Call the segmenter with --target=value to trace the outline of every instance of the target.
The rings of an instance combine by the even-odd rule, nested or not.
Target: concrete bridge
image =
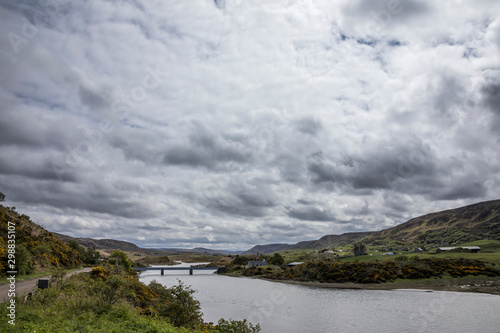
[[[161,270],[161,275],[164,275],[164,271],[167,270],[189,270],[189,274],[192,275],[194,270],[210,270],[217,271],[217,273],[221,273],[225,271],[227,269],[224,267],[200,267],[192,266],[184,267],[169,266],[165,267],[138,267],[133,269],[136,271],[157,270]]]

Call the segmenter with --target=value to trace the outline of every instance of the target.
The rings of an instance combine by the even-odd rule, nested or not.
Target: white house
[[[478,246],[464,246],[462,247],[439,247],[436,251],[436,253],[438,253],[452,250],[457,249],[465,249],[471,251],[472,253],[476,253],[482,249]]]
[[[289,267],[293,267],[297,266],[301,264],[303,264],[303,262],[293,262],[286,265]]]

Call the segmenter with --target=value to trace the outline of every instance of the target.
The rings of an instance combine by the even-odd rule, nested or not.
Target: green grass
[[[46,276],[49,276],[53,274],[58,270],[55,269],[45,271],[37,272],[33,274],[25,275],[18,275],[16,276],[16,280],[17,282],[22,281],[34,279]],[[78,267],[80,268],[65,269],[64,271],[67,273],[77,271],[82,269],[84,267]],[[6,277],[5,277],[1,279],[0,284],[1,285],[9,283],[9,282]]]
[[[482,248],[484,250],[495,250],[500,251],[500,241],[496,240],[480,240],[472,242],[463,244],[460,246],[478,246]]]
[[[157,283],[152,283],[148,286],[141,283],[133,272],[127,271],[121,266],[106,265],[105,267],[95,267],[92,272],[77,274],[67,278],[57,280],[46,289],[38,289],[31,298],[23,297],[15,298],[15,325],[10,325],[8,316],[10,300],[0,303],[0,332],[47,332],[78,333],[103,332],[129,333],[136,332],[165,333],[200,333],[204,332],[223,333],[240,332],[257,333],[260,329],[248,323],[230,320],[214,325],[203,323],[198,301],[191,297],[193,291],[181,284],[171,288],[166,288]],[[235,327],[242,328],[235,331]]]
[[[106,304],[102,302],[101,295],[96,295],[92,292],[89,278],[82,274],[78,274],[68,278],[59,284],[53,284],[49,289],[37,290],[32,299],[16,298],[16,326],[10,325],[7,320],[0,321],[0,332],[45,332],[49,333],[56,332],[70,333],[77,332],[156,332],[161,333],[179,332],[186,333],[192,330],[176,328],[160,318],[153,318],[140,315],[136,308],[129,302],[122,300],[115,304]],[[0,316],[7,319],[7,303],[2,303],[0,307]]]
[[[4,319],[0,322],[0,331],[7,332],[27,332],[48,333],[59,332],[63,333],[86,332],[107,332],[125,333],[146,332],[169,333],[186,333],[194,331],[183,328],[176,328],[160,319],[147,317],[139,315],[135,309],[127,304],[118,304],[113,307],[108,312],[98,313],[85,308],[90,305],[85,300],[81,300],[81,306],[77,306],[75,300],[55,300],[45,303],[36,300],[34,305],[27,304],[19,299],[17,299],[17,312],[16,325],[12,326]],[[2,306],[0,310],[0,314],[2,318],[7,318],[7,310],[6,306]]]
[[[401,252],[395,252],[394,251],[395,255],[381,255],[381,253],[372,253],[372,256],[368,255],[355,257],[348,257],[340,258],[340,261],[346,262],[351,261],[365,262],[388,261],[392,261],[398,258],[398,257],[405,256],[409,258],[416,257],[423,259],[430,259],[434,258],[439,259],[461,259],[459,258],[479,260],[488,263],[500,266],[500,251],[491,252],[485,251],[478,253],[456,253],[444,252],[436,254],[437,253],[423,253]]]
[[[457,253],[449,252],[435,253],[435,248],[431,249],[427,252],[421,253],[416,253],[409,251],[391,251],[396,255],[381,255],[387,252],[385,251],[368,251],[368,255],[355,257],[352,256],[352,252],[347,252],[339,253],[340,256],[339,261],[357,261],[362,262],[385,261],[389,261],[394,260],[398,257],[402,256],[406,256],[410,258],[416,256],[422,259],[430,258],[449,259],[460,259],[458,258],[473,259],[483,261],[488,263],[500,266],[500,241],[492,240],[480,240],[472,242],[456,245],[456,247],[465,246],[480,246],[482,250],[477,253]]]

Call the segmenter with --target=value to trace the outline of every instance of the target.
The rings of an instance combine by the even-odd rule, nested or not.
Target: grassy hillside
[[[449,245],[482,239],[487,239],[500,240],[500,200],[495,200],[475,204],[454,209],[429,214],[412,219],[395,227],[380,231],[364,239],[365,242],[369,243],[378,240],[389,239],[407,242],[423,242],[432,243],[447,238]]]
[[[8,259],[8,240],[14,240],[13,235],[15,235],[15,270],[17,270],[19,275],[31,274],[40,271],[45,271],[55,268],[73,268],[78,266],[82,263],[78,252],[60,240],[55,238],[53,234],[31,221],[29,216],[16,212],[15,207],[6,207],[0,204],[0,276],[5,276],[7,270],[13,270]],[[9,234],[9,226],[12,233],[15,225],[15,233]]]
[[[300,242],[294,245],[289,246],[288,249],[315,249],[334,248],[340,246],[342,246],[356,242],[366,237],[370,236],[374,232],[353,232],[349,233],[345,233],[341,235],[327,235],[322,237],[318,240],[314,241],[310,241]]]
[[[318,250],[328,248],[333,248],[350,244],[373,234],[375,232],[353,232],[340,235],[328,235],[324,236],[318,240],[307,241],[303,241],[296,244],[288,245],[290,244],[278,244],[258,245],[242,253],[243,255],[260,253],[261,254],[270,254],[281,251],[298,250],[309,250],[313,249]]]
[[[61,234],[53,233],[55,237],[67,243],[71,241],[74,241],[83,246],[88,248],[92,248],[102,250],[109,250],[132,251],[142,251],[138,246],[134,244],[129,242],[110,239],[102,239],[80,238],[76,238]]]
[[[291,245],[287,244],[270,244],[266,245],[257,245],[250,249],[242,253],[244,255],[257,254],[259,253],[264,254],[268,254],[276,252],[281,251],[288,248]]]
[[[360,241],[367,244],[384,248],[392,247],[394,248],[422,246],[432,248],[442,244],[453,245],[468,243],[480,240],[500,240],[500,200],[493,200],[444,211],[429,214],[412,219],[395,227],[375,232],[356,232],[339,235],[327,235],[317,240],[300,242],[292,245],[279,244],[259,245],[243,253],[256,253],[269,254],[279,251],[302,250],[314,250],[338,248]]]

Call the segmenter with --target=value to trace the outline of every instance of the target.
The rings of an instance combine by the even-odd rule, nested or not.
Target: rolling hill
[[[129,242],[110,239],[102,239],[80,238],[76,238],[62,234],[57,233],[53,232],[54,236],[59,239],[66,243],[72,240],[77,242],[79,244],[88,248],[93,248],[99,250],[110,250],[133,251],[138,251],[142,250],[138,246],[134,244]]]
[[[15,270],[21,275],[29,274],[39,271],[46,271],[58,267],[69,268],[78,267],[82,262],[79,253],[62,241],[56,238],[53,234],[42,227],[31,221],[30,217],[26,215],[18,213],[14,207],[7,207],[0,204],[0,276],[4,276],[6,272]],[[8,245],[15,239],[15,265],[12,261],[8,261]]]
[[[255,254],[259,253],[264,254],[270,254],[276,252],[285,250],[298,249],[317,249],[330,248],[343,245],[349,244],[353,242],[358,241],[364,238],[373,234],[375,232],[353,232],[340,235],[328,235],[324,236],[318,240],[307,241],[303,241],[292,245],[288,244],[277,244],[261,245],[257,245],[246,251],[242,254]]]
[[[500,229],[500,200],[494,200],[474,204],[462,207],[424,215],[410,220],[397,226],[377,232],[363,240],[368,242],[375,240],[390,239],[408,242],[416,242],[423,239],[425,235],[451,228],[458,230],[477,237],[481,239],[499,239]]]
[[[256,254],[260,253],[263,254],[268,254],[284,250],[290,247],[292,245],[288,244],[279,243],[279,244],[258,245],[257,245],[246,251],[242,253],[243,255]]]
[[[268,254],[279,251],[294,249],[314,249],[333,248],[359,241],[369,244],[391,240],[408,243],[433,244],[445,243],[449,245],[484,239],[500,240],[500,200],[494,200],[474,204],[458,208],[427,214],[410,220],[395,227],[373,232],[356,232],[339,235],[326,235],[318,240],[310,241],[305,241],[290,245],[286,244],[280,244],[258,245],[248,250],[243,254],[253,254],[257,253]]]

